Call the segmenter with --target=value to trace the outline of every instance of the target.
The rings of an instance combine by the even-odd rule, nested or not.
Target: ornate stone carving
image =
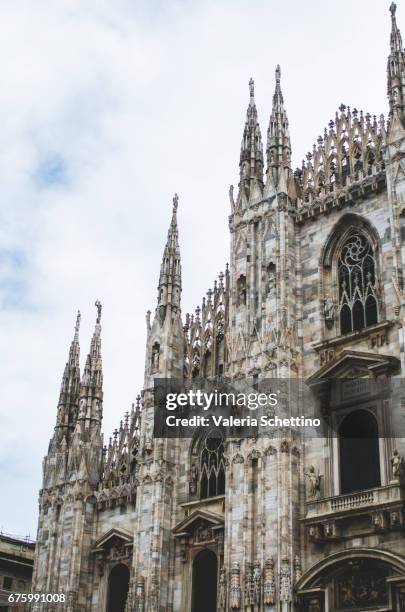
[[[365,565],[359,564],[359,567],[354,566],[337,581],[337,604],[340,609],[368,609],[375,606],[386,605],[388,597],[385,572],[383,570],[378,573]]]
[[[261,598],[261,585],[262,573],[260,563],[257,559],[253,566],[252,578],[253,600],[253,604],[259,605]]]
[[[335,317],[335,307],[332,298],[328,295],[327,295],[324,300],[323,311],[324,309],[324,317],[326,326],[328,329],[332,329],[334,323]]]
[[[190,494],[194,495],[197,493],[198,473],[198,469],[197,464],[193,463],[190,469],[190,471],[189,490]]]
[[[224,566],[222,566],[220,572],[219,584],[218,605],[220,610],[224,610],[226,606],[226,602],[227,584],[226,570]]]
[[[159,589],[158,580],[158,576],[156,568],[152,572],[150,586],[150,593],[148,598],[149,600],[149,606],[150,612],[154,612],[158,610]]]
[[[159,371],[160,353],[160,345],[156,342],[155,342],[152,348],[151,365],[152,369],[152,373],[156,373]]]
[[[144,612],[145,608],[145,580],[143,576],[139,576],[136,582],[135,595],[135,612]]]
[[[205,542],[209,541],[213,539],[213,534],[212,529],[205,524],[200,524],[196,529],[194,533],[194,541],[197,543]]]
[[[244,596],[244,604],[247,609],[250,609],[250,606],[253,605],[252,588],[252,569],[250,563],[246,563],[245,572]]]
[[[302,571],[300,555],[299,557],[298,553],[295,557],[294,562],[294,581],[295,583],[299,581],[302,576]]]
[[[398,481],[402,479],[404,469],[404,462],[402,454],[396,449],[395,449],[392,456],[391,460],[393,480]]]
[[[287,557],[283,557],[281,562],[280,573],[280,600],[283,602],[291,602],[291,574],[290,561]]]
[[[274,565],[274,561],[272,555],[265,561],[264,572],[264,593],[263,600],[265,605],[271,605],[275,603],[275,580]]]
[[[240,573],[240,566],[238,562],[234,562],[232,565],[230,583],[230,589],[229,593],[230,599],[230,609],[234,610],[236,609],[240,609],[241,601]]]
[[[320,498],[321,490],[321,480],[322,476],[320,475],[319,470],[317,475],[314,466],[310,466],[309,471],[303,474],[309,479],[309,485],[308,498],[314,500]]]

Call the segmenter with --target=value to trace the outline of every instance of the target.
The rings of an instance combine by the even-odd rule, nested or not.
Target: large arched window
[[[374,249],[367,235],[359,229],[353,228],[345,240],[338,254],[337,267],[339,294],[339,307],[340,329],[342,334],[360,330],[378,322],[377,279],[376,281],[377,268]]]
[[[224,454],[224,440],[221,432],[212,429],[208,434],[201,439],[200,454],[200,467],[199,471],[200,477],[200,498],[203,499],[225,494],[225,470],[223,452]]]
[[[343,420],[339,429],[340,494],[345,494],[381,486],[378,429],[377,421],[372,413],[363,409],[358,409],[347,415]]]

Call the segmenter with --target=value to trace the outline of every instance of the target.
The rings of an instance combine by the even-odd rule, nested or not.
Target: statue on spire
[[[250,78],[249,82],[250,96],[251,101],[255,100],[254,99],[254,82],[253,78]]]
[[[177,193],[175,193],[173,199],[173,212],[176,212],[178,208],[178,202],[179,198]]]
[[[81,314],[80,310],[78,310],[77,315],[75,326],[74,341],[78,343],[80,325],[81,319]]]
[[[100,301],[98,300],[96,300],[95,305],[97,309],[97,318],[96,323],[99,324],[100,324],[101,319],[102,305]]]
[[[402,39],[401,34],[396,22],[396,4],[392,2],[390,9],[392,25],[390,39],[390,48],[391,52],[388,58],[387,68],[388,84],[388,96],[390,108],[390,115],[392,119],[396,115],[403,124],[405,120],[405,55],[402,44]]]

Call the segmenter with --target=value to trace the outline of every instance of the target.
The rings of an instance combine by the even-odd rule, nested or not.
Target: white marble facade
[[[192,612],[219,610],[275,611],[405,610],[405,525],[402,457],[405,441],[394,436],[392,411],[402,411],[405,400],[395,403],[388,393],[362,394],[363,379],[388,387],[391,379],[402,377],[405,369],[405,287],[405,57],[396,20],[396,6],[391,4],[391,51],[388,61],[388,118],[376,117],[342,105],[300,170],[292,171],[289,125],[278,70],[264,156],[252,82],[240,157],[240,179],[237,191],[230,188],[230,263],[193,315],[181,316],[181,269],[177,222],[177,195],[173,200],[173,213],[162,261],[156,310],[146,316],[148,331],[144,390],[104,450],[101,442],[102,384],[100,304],[90,351],[82,377],[79,371],[79,317],[62,383],[55,430],[45,459],[34,576],[34,590],[67,593],[66,609],[75,612],[131,611]],[[228,439],[215,448],[202,435],[190,440],[153,439],[154,377],[191,379],[196,376],[259,381],[269,378],[302,379],[313,392],[314,405],[338,432],[350,424],[379,431],[375,446],[357,448],[359,459],[348,466],[345,451],[353,458],[353,445],[343,449],[338,436],[312,439],[287,431],[273,437],[264,435],[242,440]],[[204,453],[214,467],[212,479],[204,479]],[[338,379],[357,379],[343,391]]]

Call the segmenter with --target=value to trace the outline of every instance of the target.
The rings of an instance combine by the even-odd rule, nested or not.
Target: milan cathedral
[[[62,380],[55,427],[44,462],[33,583],[33,592],[67,594],[64,608],[70,612],[263,612],[398,611],[405,610],[405,439],[396,436],[394,411],[405,410],[405,393],[396,406],[389,394],[378,391],[405,376],[405,56],[394,3],[390,7],[392,25],[387,69],[388,114],[376,116],[342,104],[296,171],[291,166],[291,141],[279,65],[275,72],[275,88],[264,148],[252,81],[240,153],[238,189],[229,188],[230,262],[192,315],[181,312],[182,277],[177,216],[178,197],[174,196],[172,214],[160,270],[156,308],[146,316],[147,333],[144,388],[105,446],[102,433],[103,385],[101,346],[102,307],[98,301],[94,333],[82,374],[79,363],[79,313]],[[312,394],[315,407],[337,433],[326,437],[306,437],[294,431],[281,431],[282,435],[261,434],[241,439],[214,436],[201,427],[190,440],[154,437],[154,379],[182,379],[185,385],[198,377],[210,380],[253,381],[256,386],[266,379],[302,380]],[[55,605],[42,602],[34,610],[55,610]]]

